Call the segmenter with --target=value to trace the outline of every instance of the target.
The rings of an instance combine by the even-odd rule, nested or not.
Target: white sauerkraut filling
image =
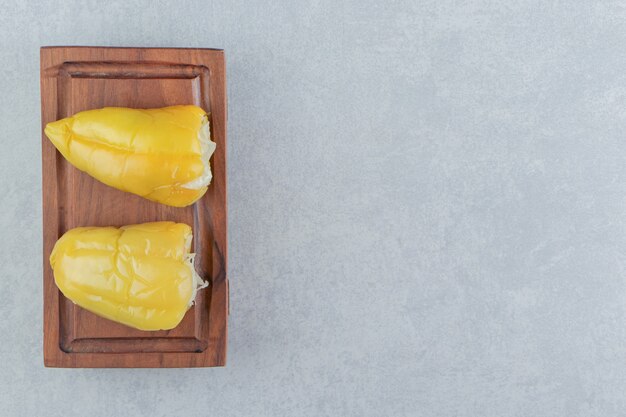
[[[189,307],[194,303],[196,296],[198,290],[205,288],[209,286],[208,282],[203,280],[196,271],[195,266],[195,253],[189,253],[185,255],[185,261],[192,274],[193,279],[192,288],[192,293],[188,305]],[[191,250],[191,244],[193,236],[190,234],[187,238],[185,244],[187,253]]]
[[[184,188],[195,190],[208,186],[210,184],[212,177],[209,161],[211,156],[216,148],[216,144],[210,140],[210,128],[207,114],[203,119],[203,123],[200,128],[198,134],[198,138],[201,148],[201,157],[204,169],[201,176],[180,186]]]

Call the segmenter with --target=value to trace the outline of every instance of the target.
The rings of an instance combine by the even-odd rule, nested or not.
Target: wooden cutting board
[[[41,51],[41,73],[43,196],[44,364],[51,367],[187,367],[224,366],[226,361],[228,304],[227,254],[226,143],[227,112],[224,51],[208,49],[75,47],[43,47]],[[199,292],[195,303],[178,326],[170,331],[147,332],[133,329],[99,317],[75,305],[61,294],[55,285],[49,257],[56,240],[69,229],[80,226],[116,226],[162,220],[182,222],[194,227],[193,251],[197,253],[196,268],[199,274],[211,283],[208,288]],[[211,161],[213,180],[205,196],[194,205],[184,208],[168,207],[106,186],[70,165],[54,147],[42,132],[46,124],[84,110],[113,106],[137,108],[153,108],[178,104],[196,104],[209,113],[212,139],[218,145]]]

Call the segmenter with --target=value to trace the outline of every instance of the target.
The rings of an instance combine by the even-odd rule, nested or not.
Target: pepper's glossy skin
[[[210,171],[208,160],[216,145],[208,137],[208,117],[203,109],[192,105],[183,105],[154,109],[135,109],[110,107],[80,112],[72,116],[48,124],[44,132],[54,145],[71,164],[102,182],[118,189],[136,194],[156,202],[178,207],[188,206],[203,196],[210,181]]]
[[[81,227],[70,230],[57,241],[50,257],[56,284],[64,295],[78,305],[102,317],[142,330],[171,329],[178,325],[195,298],[196,289],[203,283],[193,269],[193,257],[189,254],[192,236],[191,228],[185,224],[169,222],[156,222],[120,227]]]

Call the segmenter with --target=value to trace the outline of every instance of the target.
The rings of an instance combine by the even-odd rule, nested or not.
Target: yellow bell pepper
[[[44,132],[54,145],[71,164],[107,185],[171,206],[182,207],[192,204],[204,195],[211,180],[209,160],[216,146],[210,139],[208,116],[203,109],[191,104],[154,109],[105,108],[80,112],[72,116],[47,124]]]
[[[190,254],[192,235],[191,228],[185,224],[170,222],[154,222],[120,227],[80,227],[67,231],[56,243],[50,257],[50,261],[54,274],[55,283],[64,295],[76,304],[102,317],[142,330],[172,329],[178,325],[195,299],[196,291],[209,285],[196,274],[193,264],[194,254]]]

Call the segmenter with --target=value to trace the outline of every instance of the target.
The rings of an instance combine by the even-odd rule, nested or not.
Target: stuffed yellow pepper
[[[64,157],[75,167],[108,185],[166,205],[182,207],[192,204],[204,195],[212,178],[209,161],[216,145],[211,141],[208,114],[202,109],[192,104],[153,109],[137,109],[110,107],[80,112],[72,116],[47,124],[45,134]]]
[[[185,224],[170,222],[154,222],[120,227],[81,227],[69,230],[56,243],[50,257],[56,285],[65,296],[76,304],[102,317],[142,330],[172,329],[178,325],[195,299],[197,290],[208,285],[197,275],[193,264],[194,254],[190,253],[192,237],[191,228]]]

